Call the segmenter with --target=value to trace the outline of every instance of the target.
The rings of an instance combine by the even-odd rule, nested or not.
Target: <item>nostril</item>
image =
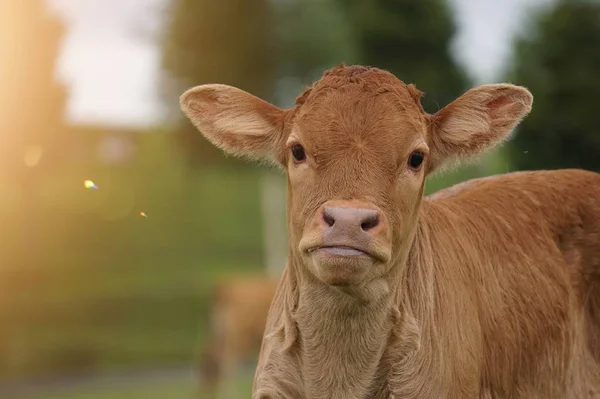
[[[379,217],[377,214],[366,217],[361,224],[361,229],[366,232],[376,227],[379,223]]]
[[[325,210],[322,215],[323,219],[328,226],[331,227],[335,224],[335,220],[333,216],[326,210]]]

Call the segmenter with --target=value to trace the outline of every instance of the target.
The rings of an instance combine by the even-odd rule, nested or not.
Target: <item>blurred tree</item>
[[[275,0],[272,2],[275,15],[278,87],[276,100],[280,106],[289,107],[293,106],[295,98],[302,91],[302,86],[310,84],[321,76],[324,70],[339,64],[342,60],[349,64],[358,62],[356,44],[352,36],[352,28],[348,23],[337,0],[293,0],[279,1]]]
[[[337,64],[342,60],[349,61],[355,60],[354,47],[347,22],[340,14],[339,5],[333,0],[225,0],[221,2],[206,0],[173,0],[167,10],[167,19],[162,41],[163,56],[162,63],[164,73],[161,88],[165,103],[173,118],[181,122],[176,129],[180,142],[187,151],[193,164],[202,164],[227,162],[222,153],[204,140],[187,121],[183,120],[176,98],[186,89],[197,84],[216,82],[234,85],[282,106],[291,106],[295,97],[305,85],[321,75],[323,70]]]
[[[232,158],[225,158],[222,153],[204,139],[191,124],[181,116],[177,99],[184,90],[196,85],[210,83],[221,83],[235,86],[267,99],[271,97],[274,89],[274,52],[271,15],[268,0],[173,0],[167,10],[167,18],[162,43],[162,65],[164,73],[162,85],[163,94],[167,107],[181,123],[176,130],[176,134],[188,155],[192,165],[226,162]]]
[[[535,98],[532,112],[521,124],[510,145],[511,154],[518,169],[545,169],[579,167],[600,171],[600,114],[597,109],[597,94],[600,90],[600,22],[600,3],[582,0],[561,0],[540,12],[533,30],[516,41],[514,64],[507,75],[507,80],[529,87]]]
[[[40,205],[38,199],[40,184],[64,158],[64,147],[67,135],[63,120],[67,90],[55,79],[55,66],[64,30],[63,22],[49,10],[44,0],[0,1],[0,180],[12,181],[10,187],[16,187],[21,199],[18,204],[18,212],[7,212],[16,224],[4,223],[6,225],[22,229],[21,241],[25,248],[24,255],[28,254],[27,243],[34,240],[39,222]],[[14,245],[3,249],[17,250]],[[17,229],[11,236],[19,236]]]
[[[61,143],[59,137],[63,129],[63,116],[66,98],[66,90],[55,78],[55,64],[64,30],[63,22],[48,10],[44,0],[0,1],[0,143],[0,165],[5,173],[25,172],[35,166],[47,168],[53,156],[57,162]]]
[[[0,292],[6,292],[9,287],[20,287],[23,291],[40,293],[35,289],[26,288],[18,284],[34,275],[31,271],[37,268],[39,274],[43,244],[48,241],[42,232],[47,225],[44,210],[41,206],[41,196],[42,184],[63,160],[66,131],[63,120],[67,90],[55,78],[55,66],[64,30],[63,22],[47,8],[46,2],[42,0],[20,0],[16,1],[0,1],[0,221],[0,249],[1,281]],[[29,367],[36,359],[34,348],[36,343],[29,341],[30,330],[20,330],[16,321],[23,310],[22,303],[12,297],[9,305],[3,304],[0,309],[0,378],[15,372],[21,367]],[[49,233],[54,237],[59,228]],[[3,202],[7,195],[12,201]],[[2,302],[10,302],[5,297]]]
[[[366,64],[388,70],[407,83],[415,83],[419,89],[424,91],[423,106],[429,112],[434,112],[454,99],[470,86],[470,82],[465,72],[453,59],[450,52],[450,42],[456,30],[448,4],[445,0],[374,0],[370,1],[354,0],[337,0],[344,11],[353,30],[353,34],[357,42],[360,62]]]

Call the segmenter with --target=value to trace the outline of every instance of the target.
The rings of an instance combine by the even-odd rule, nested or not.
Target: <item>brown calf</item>
[[[367,66],[338,67],[329,71],[298,98],[295,108],[283,110],[237,88],[216,84],[197,86],[181,96],[182,109],[207,139],[229,153],[254,158],[268,157],[286,169],[288,181],[289,260],[270,310],[253,388],[253,398],[397,398],[588,398],[600,396],[600,174],[579,170],[520,172],[468,182],[430,197],[422,197],[427,176],[448,162],[478,154],[504,141],[532,107],[532,96],[527,89],[509,84],[492,84],[473,88],[433,115],[423,112],[419,91],[385,71]]]

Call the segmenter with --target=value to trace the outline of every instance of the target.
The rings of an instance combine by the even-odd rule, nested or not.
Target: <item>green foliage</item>
[[[600,3],[581,0],[561,0],[539,14],[534,30],[516,41],[514,65],[507,78],[513,83],[527,86],[534,95],[533,111],[521,124],[511,144],[515,166],[520,169],[546,169],[580,167],[593,170],[600,170],[600,114],[597,109],[597,94],[600,90],[600,23]]]
[[[225,0],[217,2],[206,0],[174,0],[167,10],[167,20],[163,38],[163,67],[177,82],[177,90],[199,84],[212,83],[221,83],[233,85],[261,96],[271,96],[273,66],[273,57],[271,41],[271,18],[267,0]]]
[[[275,17],[275,40],[277,52],[277,74],[282,93],[278,99],[282,106],[292,106],[295,96],[299,95],[303,87],[310,84],[321,76],[324,70],[342,62],[353,63],[358,61],[356,46],[352,36],[351,27],[348,23],[339,4],[334,0],[294,0],[290,1],[272,1]]]
[[[274,47],[272,43],[272,26],[270,10],[267,0],[175,0],[170,3],[166,11],[166,24],[161,44],[162,50],[162,66],[164,73],[162,88],[166,105],[182,122],[176,130],[176,136],[192,165],[228,164],[243,167],[241,161],[223,156],[222,152],[209,143],[183,116],[179,110],[178,96],[185,90],[193,86],[210,83],[219,83],[233,85],[264,98],[272,97],[274,82]]]
[[[467,89],[470,83],[465,73],[450,55],[450,42],[455,32],[455,28],[449,6],[445,0],[400,0],[396,1],[386,0],[363,1],[359,0],[337,0],[344,11],[353,30],[353,34],[358,46],[360,62],[388,70],[407,83],[415,83],[418,88],[426,93],[422,103],[426,111],[434,112],[450,102]]]

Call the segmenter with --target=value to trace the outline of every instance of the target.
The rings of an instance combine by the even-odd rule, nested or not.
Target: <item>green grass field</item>
[[[85,163],[69,166],[45,177],[33,192],[27,209],[24,202],[0,202],[1,234],[0,261],[0,382],[11,378],[69,374],[73,371],[99,372],[116,368],[133,368],[191,362],[205,334],[208,300],[215,279],[225,274],[262,271],[262,252],[257,169],[233,170],[208,170],[186,174],[176,154],[171,153],[166,138],[158,136],[148,136],[140,149],[139,161],[125,168],[109,168]],[[99,190],[85,190],[83,179],[93,179]],[[0,179],[0,193],[16,189]],[[145,211],[147,218],[141,217],[138,211]]]
[[[76,381],[57,387],[52,387],[44,389],[38,388],[22,393],[12,393],[10,399],[163,399],[167,398],[180,399],[213,399],[213,396],[207,394],[200,389],[194,375],[184,370],[178,370],[174,373],[166,373],[162,375],[155,373],[144,374],[131,378],[125,376],[116,380],[104,377],[100,377],[82,382]],[[252,373],[248,372],[242,374],[234,383],[235,389],[239,394],[240,399],[248,397],[252,386]],[[234,397],[230,399],[238,399]]]
[[[199,397],[196,384],[188,378],[171,378],[171,379],[156,381],[147,381],[142,384],[133,384],[133,386],[99,387],[89,387],[67,388],[52,390],[49,392],[41,392],[34,394],[19,396],[13,399],[163,399],[167,398],[182,399],[198,399]]]

